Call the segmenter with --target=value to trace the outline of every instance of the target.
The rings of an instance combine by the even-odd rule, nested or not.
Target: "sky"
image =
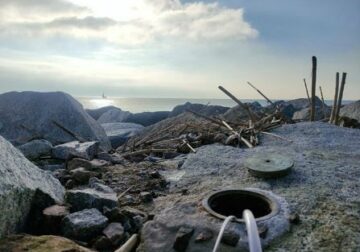
[[[273,99],[290,99],[306,96],[302,78],[311,83],[311,56],[318,56],[318,85],[322,86],[325,99],[333,99],[336,72],[347,72],[348,76],[343,98],[350,100],[360,99],[360,0],[221,0],[215,1],[199,0],[0,0],[0,92],[31,90],[36,91],[64,91],[76,96],[100,96],[104,91],[107,96],[125,97],[226,98],[224,94],[216,88],[221,85],[243,100],[262,98],[245,83],[249,81]]]

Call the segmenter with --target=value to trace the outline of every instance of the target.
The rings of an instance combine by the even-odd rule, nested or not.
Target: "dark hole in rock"
[[[265,162],[270,163],[271,161],[270,160],[266,160]]]
[[[273,212],[273,203],[270,199],[265,196],[261,194],[249,191],[243,190],[231,190],[227,191],[222,191],[214,194],[207,199],[207,205],[205,202],[205,208],[210,208],[216,214],[224,216],[228,216],[233,215],[238,219],[242,219],[242,214],[245,209],[249,209],[253,213],[255,218],[260,218],[268,215]]]

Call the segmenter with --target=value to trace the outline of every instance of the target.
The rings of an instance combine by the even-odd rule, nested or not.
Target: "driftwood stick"
[[[217,87],[227,95],[239,105],[246,111],[250,119],[255,122],[256,120],[257,122],[256,117],[251,110],[249,106],[243,103],[222,86]]]
[[[293,141],[278,135],[273,133],[262,131],[260,133],[271,136],[277,138],[290,142],[294,142]]]
[[[339,118],[340,120],[339,116],[342,102],[343,95],[346,79],[347,73],[344,73],[343,71],[342,78],[340,89],[338,101],[336,115],[335,120],[335,124],[338,125],[339,125]]]
[[[173,153],[177,151],[174,149],[142,149],[144,150],[140,150],[128,153],[123,154],[122,157],[125,158],[138,155],[152,153],[152,152],[156,153],[160,153],[171,152]]]
[[[189,109],[185,110],[197,116],[201,117],[210,121],[218,125],[223,126],[221,122],[217,120],[207,116],[194,111]]]
[[[223,125],[227,128],[234,134],[238,135],[240,138],[240,139],[247,147],[252,148],[254,147],[249,141],[244,138],[237,132],[228,124],[224,121],[222,121]]]
[[[336,114],[337,108],[337,104],[339,88],[340,76],[339,72],[337,72],[336,75],[336,79],[335,92],[333,104],[332,108],[331,115],[329,123],[333,124],[335,121]]]
[[[311,100],[309,94],[307,85],[305,77],[303,80],[304,82],[306,92],[309,104],[310,105],[311,104]]]
[[[249,82],[247,82],[248,84],[249,85],[258,92],[261,96],[267,100],[267,102],[271,104],[272,105],[274,105],[274,103],[264,94],[252,84]]]
[[[134,147],[138,147],[142,144],[143,144],[149,140],[150,139],[157,135],[159,135],[165,132],[166,132],[174,126],[172,125],[169,126],[164,129],[159,131],[154,134],[148,135],[148,136],[142,139],[136,143],[135,143]]]
[[[311,110],[310,121],[314,121],[315,119],[315,110],[316,86],[317,68],[317,59],[314,55],[312,58],[312,84],[311,101]]]
[[[196,151],[187,141],[183,139],[182,142],[194,153],[196,153]]]
[[[134,250],[138,243],[139,237],[139,235],[138,234],[134,234],[130,237],[131,238],[127,240],[125,244],[124,244],[118,249],[114,252],[129,252],[134,251]]]
[[[322,107],[324,118],[325,120],[326,117],[325,104],[323,95],[322,88],[320,85],[319,88],[321,96],[322,103]]]
[[[133,185],[131,186],[123,192],[116,198],[119,200],[121,198],[135,186],[136,185]]]

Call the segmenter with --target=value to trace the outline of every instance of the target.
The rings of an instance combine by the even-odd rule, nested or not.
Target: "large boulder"
[[[88,249],[77,244],[75,242],[63,237],[47,235],[42,236],[20,235],[13,235],[1,240],[0,241],[0,251],[13,252],[26,252],[30,251],[35,252],[43,252],[47,251],[56,252],[63,252],[67,251],[76,252],[93,252],[93,250]]]
[[[345,117],[346,117],[357,120],[359,123],[360,121],[360,100],[357,101],[349,104],[341,108],[340,112],[340,116]]]
[[[46,139],[54,145],[56,145],[76,140],[83,141],[99,141],[101,148],[107,151],[110,149],[110,144],[102,127],[83,109],[82,105],[69,95],[65,93],[59,92],[42,93],[38,92],[8,92],[0,95],[0,118],[2,126],[0,130],[0,134],[16,145],[20,145],[34,139]]]
[[[204,115],[211,116],[222,114],[226,112],[229,108],[227,107],[212,105],[195,104],[188,102],[187,103],[180,105],[177,106],[170,112],[169,117],[173,117],[185,112],[188,110],[191,110],[200,113]]]
[[[110,141],[113,148],[115,149],[125,143],[129,138],[134,136],[141,132],[143,129],[145,127],[139,124],[131,123],[103,123],[105,124],[101,124],[101,125],[104,129]]]
[[[18,146],[18,149],[23,153],[25,157],[31,160],[34,160],[39,158],[42,156],[49,156],[51,155],[52,145],[49,141],[41,139],[42,140],[34,140],[24,144],[20,146]]]
[[[100,211],[96,209],[85,209],[85,210],[78,212],[73,213],[65,217],[62,222],[62,227],[63,233],[66,237],[82,241],[87,241],[95,237],[100,234],[102,230],[106,227],[108,223],[108,219],[102,215]]]
[[[21,152],[0,136],[0,238],[13,232],[22,231],[25,226],[27,219],[34,207],[38,207],[42,206],[47,207],[47,204],[62,203],[64,195],[64,189],[58,180],[54,178],[51,174],[40,169],[25,158]],[[39,206],[34,206],[34,204],[39,204]]]
[[[122,111],[122,110],[118,108],[114,108],[107,111],[100,116],[97,121],[102,124],[105,123],[111,123],[124,122],[131,114],[130,112],[126,111]]]

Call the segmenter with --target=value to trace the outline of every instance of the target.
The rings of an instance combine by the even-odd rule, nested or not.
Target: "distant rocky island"
[[[86,109],[70,95],[62,92],[8,92],[0,95],[0,251],[211,251],[223,221],[204,208],[204,199],[213,192],[228,189],[244,189],[267,196],[275,201],[276,210],[269,204],[270,212],[256,218],[262,245],[268,251],[358,251],[360,242],[359,198],[360,156],[360,100],[341,107],[338,125],[330,124],[331,108],[315,97],[315,121],[310,122],[310,104],[306,97],[262,106],[257,102],[229,107],[187,103],[178,105],[171,111],[132,113],[113,106],[96,109]],[[289,157],[294,162],[290,172],[283,177],[269,178],[254,176],[247,164],[248,159],[258,154],[271,156]],[[221,251],[247,251],[248,241],[244,223],[235,221],[230,224],[221,243]]]

